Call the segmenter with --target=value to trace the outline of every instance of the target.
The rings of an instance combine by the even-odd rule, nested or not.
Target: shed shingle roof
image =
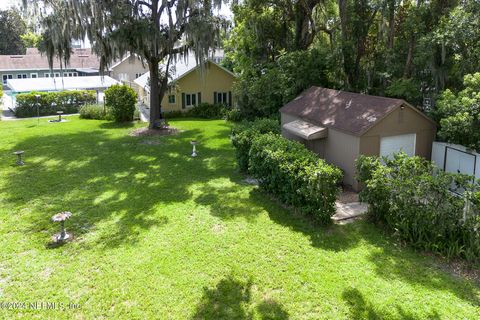
[[[0,70],[35,70],[42,69],[49,70],[48,60],[46,55],[41,55],[37,50],[29,49],[26,55],[0,55]],[[90,68],[99,69],[100,61],[98,56],[92,53],[90,49],[74,49],[68,66],[63,69]],[[56,58],[54,61],[54,69],[60,69],[60,61]]]
[[[397,107],[403,104],[406,104],[404,100],[362,94],[317,87],[311,87],[303,92],[293,100],[281,108],[280,112],[291,115],[293,115],[320,125],[333,128],[351,133],[355,135],[361,135],[376,124],[379,120],[383,118]]]

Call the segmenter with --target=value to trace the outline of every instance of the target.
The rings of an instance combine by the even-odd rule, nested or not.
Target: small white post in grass
[[[72,236],[66,232],[64,224],[65,224],[65,221],[71,217],[72,213],[67,211],[65,211],[57,214],[52,217],[52,221],[55,222],[60,222],[61,228],[60,233],[54,235],[53,240],[56,242],[62,242],[67,240]]]
[[[23,166],[25,164],[22,159],[22,155],[24,154],[24,151],[17,151],[13,153],[16,155],[17,155],[17,159],[16,164],[20,166]]]
[[[193,140],[190,142],[193,147],[192,153],[191,155],[192,157],[196,157],[197,156],[196,147],[197,141],[195,140]]]
[[[35,94],[37,109],[37,125],[39,125],[40,115],[40,110],[39,112],[40,104],[40,98],[41,96],[37,94],[36,96]]]

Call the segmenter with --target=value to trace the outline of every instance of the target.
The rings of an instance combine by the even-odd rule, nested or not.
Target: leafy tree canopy
[[[42,36],[34,33],[30,31],[20,36],[21,39],[25,48],[38,48],[42,40]]]
[[[438,107],[434,115],[440,122],[441,127],[438,135],[443,139],[449,142],[460,144],[471,148],[480,152],[480,73],[466,75],[464,78],[464,89],[456,94],[448,89],[442,93],[438,102]]]
[[[0,11],[0,55],[19,55],[25,53],[25,47],[22,41],[21,37],[26,31],[26,25],[24,21],[18,12],[12,9],[10,10]]]

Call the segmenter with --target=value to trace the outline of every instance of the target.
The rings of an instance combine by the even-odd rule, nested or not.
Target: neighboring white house
[[[139,57],[133,55],[129,55],[116,63],[111,66],[109,70],[110,72],[110,76],[115,79],[127,84],[132,84],[133,81],[141,76],[147,72],[148,72],[148,65],[142,61]]]
[[[53,62],[53,69],[50,68],[46,55],[42,55],[37,49],[32,48],[28,48],[25,55],[0,55],[0,77],[5,90],[8,90],[7,81],[15,79],[31,79],[42,78],[59,77],[68,78],[75,77],[99,75],[99,68],[100,60],[98,56],[92,53],[90,49],[74,49],[69,62],[66,66],[56,57]]]

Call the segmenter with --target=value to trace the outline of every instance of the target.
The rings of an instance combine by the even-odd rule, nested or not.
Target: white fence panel
[[[432,148],[432,160],[436,166],[448,172],[455,173],[461,173],[475,176],[476,179],[480,179],[480,154],[472,151],[461,145],[439,142],[434,142]]]

